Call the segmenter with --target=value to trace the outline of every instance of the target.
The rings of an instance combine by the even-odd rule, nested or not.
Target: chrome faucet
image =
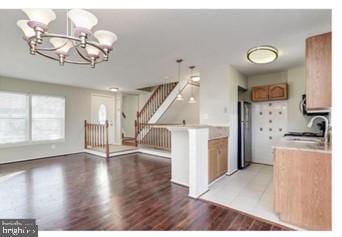
[[[324,120],[325,121],[325,125],[324,140],[325,144],[328,144],[328,135],[329,125],[330,127],[328,119],[326,117],[322,116],[314,116],[309,122],[307,126],[310,128],[312,127],[313,123],[314,120],[320,118]]]

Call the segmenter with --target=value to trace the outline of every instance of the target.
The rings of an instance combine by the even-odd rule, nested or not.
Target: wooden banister
[[[86,119],[84,123],[85,128],[84,143],[84,149],[99,148],[97,147],[104,148],[104,149],[107,159],[109,156],[109,148],[108,129],[109,125],[107,119],[105,123],[106,124],[102,124],[88,123]]]
[[[170,151],[171,149],[171,132],[165,127],[170,126],[183,126],[185,125],[185,121],[181,124],[165,124],[167,123],[162,124],[158,124],[154,123],[155,124],[147,123],[140,123],[142,124],[135,123],[137,131],[139,126],[140,127],[144,129],[145,133],[145,135],[140,138],[137,138],[137,144],[157,149],[165,150]]]
[[[150,119],[153,115],[158,109],[168,96],[171,92],[176,86],[178,82],[174,82],[172,83],[171,83],[160,85],[156,88],[145,104],[140,111],[137,112],[137,123],[140,124],[148,123]],[[142,126],[138,126],[137,128],[136,135],[144,128]]]
[[[159,108],[172,91],[177,85],[177,82],[173,82],[167,84],[159,85],[153,92],[140,111],[137,112],[137,118],[135,122],[135,134],[136,144],[142,144],[152,146],[158,148],[169,150],[171,143],[170,144],[171,139],[169,131],[165,128],[158,128],[154,126],[161,125],[168,125],[166,124],[156,124],[156,125],[148,123],[151,118],[154,114]],[[168,124],[171,125],[178,125],[176,124]]]

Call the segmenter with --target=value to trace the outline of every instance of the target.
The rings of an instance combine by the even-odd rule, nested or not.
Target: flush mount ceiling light
[[[113,87],[108,89],[113,92],[116,92],[120,89],[116,88]]]
[[[117,41],[117,36],[113,33],[109,31],[101,30],[92,33],[92,29],[98,22],[97,18],[91,13],[85,10],[77,9],[67,10],[66,15],[66,34],[55,34],[48,32],[48,24],[52,21],[56,19],[56,14],[50,9],[23,9],[23,12],[28,16],[29,20],[19,20],[16,25],[24,32],[24,39],[28,44],[32,55],[38,54],[47,58],[57,61],[62,65],[66,63],[85,65],[91,65],[92,69],[97,64],[108,60],[109,53],[112,49],[113,44]],[[49,46],[45,45],[47,41],[51,44]],[[72,56],[77,57],[75,61]]]
[[[266,46],[260,46],[249,49],[247,53],[247,59],[251,62],[255,64],[265,64],[270,63],[274,61],[278,58],[278,50],[274,47],[264,45]]]

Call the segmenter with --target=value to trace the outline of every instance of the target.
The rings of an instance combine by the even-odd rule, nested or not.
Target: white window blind
[[[29,106],[28,101],[28,96],[24,94],[11,93],[7,92],[0,92],[0,144],[15,143],[24,142],[28,140],[28,110]]]
[[[32,141],[55,140],[64,138],[65,126],[65,99],[61,97],[44,96],[32,95],[31,99],[32,107],[32,119],[31,123],[32,137]]]

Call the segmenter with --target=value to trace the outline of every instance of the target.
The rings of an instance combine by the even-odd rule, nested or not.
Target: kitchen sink
[[[290,141],[304,143],[321,143],[323,142],[322,139],[318,138],[314,138],[302,137],[286,137],[285,139],[286,141]]]

